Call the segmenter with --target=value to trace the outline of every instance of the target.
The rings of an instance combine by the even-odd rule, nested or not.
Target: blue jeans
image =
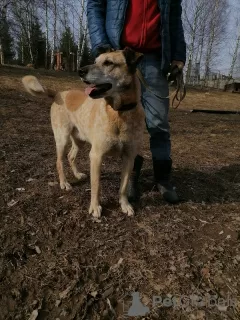
[[[147,129],[150,135],[150,148],[153,160],[171,160],[171,145],[168,119],[169,107],[169,97],[169,89],[166,76],[161,73],[161,55],[157,53],[151,53],[149,54],[145,54],[142,60],[138,66],[145,80],[152,92],[151,92],[141,83],[142,97],[142,102],[145,112]],[[153,93],[154,93],[161,98],[156,97]]]

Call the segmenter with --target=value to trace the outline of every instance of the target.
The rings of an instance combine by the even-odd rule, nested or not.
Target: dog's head
[[[132,49],[127,48],[123,50],[119,50],[111,52],[104,53],[96,58],[95,64],[86,66],[79,70],[79,75],[84,82],[89,85],[85,91],[90,97],[95,99],[107,97],[113,94],[120,93],[130,88],[133,81],[133,77],[135,73],[138,64],[142,58],[143,54],[133,51]]]

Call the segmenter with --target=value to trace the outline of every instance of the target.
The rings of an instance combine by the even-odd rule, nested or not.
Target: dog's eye
[[[106,66],[114,65],[113,64],[113,62],[108,60],[104,61],[103,65]]]

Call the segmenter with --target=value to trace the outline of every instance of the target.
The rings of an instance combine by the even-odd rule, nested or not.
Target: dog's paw
[[[102,207],[100,205],[94,206],[91,205],[89,209],[89,214],[92,214],[94,218],[99,218],[101,217]]]
[[[60,188],[63,190],[68,190],[66,191],[72,190],[72,186],[66,181],[65,182],[61,182],[60,184]]]
[[[87,175],[83,173],[77,172],[75,175],[75,176],[79,181],[86,180],[87,179]]]
[[[132,206],[131,207],[130,203],[121,203],[121,208],[123,213],[125,213],[129,216],[134,216],[134,210]]]

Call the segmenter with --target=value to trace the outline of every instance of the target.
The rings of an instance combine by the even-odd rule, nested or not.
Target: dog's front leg
[[[135,156],[131,153],[127,154],[124,154],[122,158],[123,160],[123,164],[121,176],[121,182],[119,194],[119,202],[121,206],[122,212],[127,213],[129,217],[134,215],[134,210],[132,206],[130,204],[127,197],[127,189],[130,176],[133,169],[134,161]]]
[[[90,153],[90,159],[91,165],[90,163],[91,187],[91,202],[89,210],[89,214],[93,214],[93,217],[99,218],[101,217],[102,207],[101,207],[99,202],[100,192],[100,176],[102,160],[102,154],[100,154],[93,149],[92,149]]]

